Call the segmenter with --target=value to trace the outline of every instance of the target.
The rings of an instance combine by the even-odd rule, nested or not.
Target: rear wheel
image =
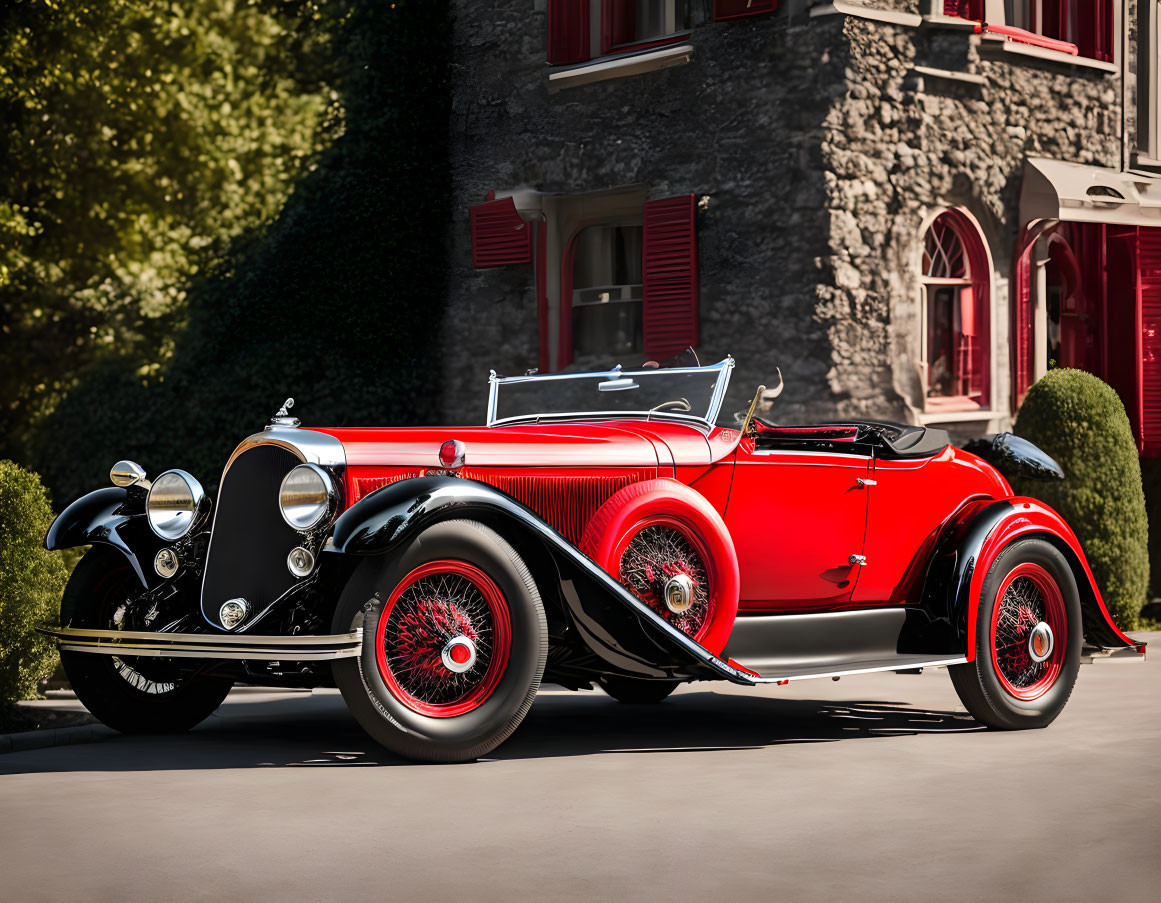
[[[424,531],[399,554],[368,564],[370,579],[353,582],[361,591],[346,593],[336,613],[334,629],[342,633],[361,623],[364,647],[360,658],[340,660],[333,665],[336,682],[358,722],[374,739],[393,752],[412,759],[442,762],[467,761],[486,754],[505,740],[523,720],[537,692],[547,657],[547,625],[539,594],[526,566],[509,544],[489,528],[472,520],[440,522]]]
[[[978,720],[996,729],[1044,728],[1058,716],[1070,696],[1078,672],[1082,642],[1080,600],[1072,570],[1057,548],[1039,538],[1013,542],[996,557],[983,583],[975,630],[975,660],[948,668],[955,688],[966,709]]]
[[[97,719],[117,730],[128,734],[184,732],[202,721],[215,711],[231,689],[232,681],[181,668],[175,660],[62,651],[59,657],[76,696]],[[149,615],[134,605],[142,588],[121,553],[98,547],[86,554],[76,567],[65,590],[61,607],[61,625],[77,628],[113,630],[150,630]]]
[[[598,683],[607,694],[622,703],[629,704],[652,704],[657,703],[668,697],[680,684],[676,681],[648,680],[606,675],[598,679]]]

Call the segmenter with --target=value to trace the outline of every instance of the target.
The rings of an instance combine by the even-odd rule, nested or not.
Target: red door
[[[725,520],[735,544],[741,573],[741,610],[750,612],[824,610],[848,603],[858,578],[859,567],[850,557],[862,555],[870,487],[859,482],[868,478],[870,459],[867,455],[804,451],[755,449],[752,439],[744,439],[739,449]]]

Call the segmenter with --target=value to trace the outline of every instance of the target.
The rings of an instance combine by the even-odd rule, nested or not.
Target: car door
[[[782,436],[746,437],[739,446],[725,519],[737,552],[741,574],[740,610],[756,612],[828,610],[849,603],[859,575],[871,483],[869,479],[870,449],[854,443],[814,440],[811,435],[834,435],[820,428],[818,434],[799,429]]]

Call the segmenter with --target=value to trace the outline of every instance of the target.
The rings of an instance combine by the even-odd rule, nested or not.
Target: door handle
[[[873,486],[877,485],[877,481],[872,479],[862,478],[857,478],[856,482],[860,487],[864,487]]]
[[[848,558],[848,563],[852,566],[862,566],[866,564],[866,556],[859,554],[851,554]]]

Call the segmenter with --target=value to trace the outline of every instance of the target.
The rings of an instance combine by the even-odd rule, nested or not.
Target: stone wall
[[[693,61],[671,69],[548,93],[546,82],[544,4],[526,0],[499,0],[485,5],[463,0],[457,3],[452,138],[455,219],[448,313],[443,329],[447,361],[443,408],[453,422],[477,422],[483,415],[488,367],[511,374],[537,365],[537,318],[531,266],[474,272],[471,266],[467,207],[483,201],[489,188],[504,193],[517,189],[569,194],[633,185],[646,185],[651,199],[691,193],[710,196],[708,209],[698,214],[702,356],[716,360],[731,352],[739,362],[731,406],[742,407],[758,382],[770,382],[778,365],[787,377],[786,406],[802,414],[826,404],[831,395],[827,377],[832,358],[828,335],[814,316],[827,237],[821,127],[842,79],[842,16],[813,21],[781,14],[712,24],[709,2],[694,2]]]
[[[905,416],[922,404],[916,361],[919,357],[919,270],[924,227],[940,209],[963,204],[979,221],[994,263],[992,336],[997,412],[1009,405],[1008,324],[1008,281],[1020,224],[1018,206],[1024,157],[1041,156],[1115,168],[1120,166],[1120,88],[1117,74],[1008,54],[964,30],[896,27],[847,17],[843,61],[847,90],[835,103],[826,121],[823,154],[826,167],[833,287],[824,289],[822,306],[833,351],[832,383],[836,393],[849,392],[839,405],[845,415],[879,413],[885,400],[894,400],[897,416]],[[920,73],[915,67],[948,71],[947,78]],[[955,78],[955,74],[984,77],[982,85]]]
[[[693,61],[675,68],[549,93],[547,85],[545,1],[537,0],[457,1],[451,135],[454,193],[450,298],[442,327],[445,353],[442,411],[450,422],[479,422],[483,416],[488,368],[511,374],[538,365],[536,301],[530,265],[475,272],[471,266],[467,207],[484,200],[487,190],[572,194],[637,185],[655,199],[691,192],[711,199],[698,218],[702,356],[713,360],[731,352],[739,362],[729,407],[741,407],[757,382],[770,382],[777,365],[787,381],[776,415],[784,421],[858,415],[911,419],[922,401],[918,381],[918,273],[923,228],[941,208],[966,205],[983,227],[994,261],[993,329],[999,409],[1008,410],[1007,281],[1017,232],[1020,179],[1026,153],[1119,167],[1120,88],[1115,74],[1022,58],[1011,62],[965,30],[902,27],[840,15],[809,18],[800,2],[771,16],[713,24],[710,0],[693,0]],[[984,77],[984,83],[916,74],[916,66]],[[917,4],[901,1],[874,4],[912,11]]]

